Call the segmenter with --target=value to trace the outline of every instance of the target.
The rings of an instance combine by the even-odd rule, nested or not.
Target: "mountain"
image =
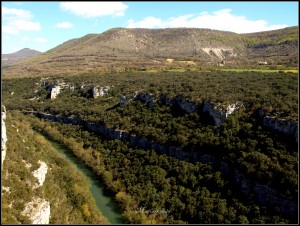
[[[13,63],[27,59],[31,58],[41,53],[41,52],[32,49],[26,48],[24,48],[14,53],[8,54],[2,54],[2,65],[12,64]]]
[[[195,63],[199,65],[204,65],[208,64],[215,65],[221,62],[230,64],[251,65],[257,65],[259,61],[267,61],[268,64],[281,64],[298,65],[298,26],[278,30],[245,34],[239,34],[230,32],[207,29],[185,28],[149,29],[145,29],[137,28],[133,29],[125,28],[114,28],[106,31],[100,34],[89,34],[83,37],[70,40],[44,53],[38,55],[28,60],[16,63],[16,66],[5,68],[4,73],[8,75],[21,73],[38,74],[72,73],[81,72],[102,71],[119,68],[161,67],[171,62]]]

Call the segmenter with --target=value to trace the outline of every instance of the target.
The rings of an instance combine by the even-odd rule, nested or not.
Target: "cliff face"
[[[31,202],[27,203],[23,212],[22,211],[23,215],[27,215],[31,219],[33,224],[49,224],[50,214],[50,203],[48,202],[44,199],[38,198],[34,198]]]
[[[277,119],[273,117],[269,116],[266,116],[263,110],[259,110],[259,115],[262,120],[264,126],[272,129],[279,132],[283,133],[287,135],[293,136],[296,142],[298,143],[298,123],[294,121],[291,121],[283,119]]]
[[[108,94],[108,90],[111,88],[108,86],[104,87],[94,87],[92,88],[93,98],[95,98],[101,96],[101,97],[106,95]]]
[[[226,118],[236,110],[244,106],[240,103],[236,103],[228,105],[225,110],[219,108],[214,104],[208,101],[204,101],[203,106],[203,112],[208,112],[215,122],[215,125],[219,126],[220,125],[226,120]]]
[[[33,172],[33,175],[38,179],[39,185],[38,183],[37,187],[42,186],[45,180],[45,179],[47,172],[48,168],[45,162],[41,161],[39,161],[40,165],[40,168],[39,168]]]
[[[25,209],[21,212],[16,212],[16,209],[14,209],[14,214],[19,214],[26,215],[31,220],[33,224],[49,224],[50,214],[50,203],[44,199],[37,197],[33,196],[32,201],[28,203],[25,203]],[[23,186],[21,182],[19,183],[20,180],[16,180],[11,179],[9,175],[14,175],[14,173],[7,173],[10,171],[6,168],[5,170],[6,180],[13,181],[12,183],[18,184],[14,187],[3,187],[3,189],[10,194],[18,191],[19,195],[24,193],[19,193],[19,190],[28,189],[27,186],[28,185],[32,187],[32,189],[36,189],[41,186],[42,186],[46,178],[47,170],[48,168],[45,162],[39,160],[41,166],[36,170],[32,172],[33,176],[38,179],[38,183],[36,184],[30,179],[26,179],[26,187]],[[1,142],[2,150],[2,171],[3,169],[3,162],[5,158],[7,148],[6,144],[8,140],[7,137],[5,121],[6,117],[6,111],[3,105],[2,120],[2,138]],[[9,123],[8,126],[16,129],[12,132],[14,133],[9,132],[10,137],[14,136],[19,137],[16,139],[21,139],[21,143],[25,146],[17,146],[21,149],[25,148],[27,152],[30,148],[25,144],[27,139],[24,135],[27,131],[20,132],[24,129],[20,130],[14,125]],[[26,162],[23,158],[22,161],[25,165],[28,170],[32,166],[31,162]],[[11,155],[9,160],[5,160],[11,164],[11,162],[16,163]],[[15,137],[11,137],[11,142],[16,142]],[[10,202],[13,203],[15,197],[13,198],[9,198]],[[16,166],[24,170],[23,165]],[[17,196],[20,200],[24,201],[21,196]],[[12,208],[11,203],[8,207]]]
[[[27,215],[32,221],[33,224],[49,224],[50,216],[50,203],[44,199],[38,197],[34,197],[31,202],[27,203],[25,206],[25,208],[22,213],[23,215]],[[43,184],[45,180],[48,168],[45,162],[41,161],[37,162],[41,165],[38,169],[33,172],[34,178],[35,176],[38,180],[38,184],[33,186],[34,190],[35,189],[39,187],[44,185]]]
[[[4,105],[3,107],[4,111],[2,111],[1,128],[2,126],[1,133],[1,157],[2,161],[1,166],[2,168],[0,169],[3,169],[3,163],[6,156],[7,147],[6,146],[7,139],[6,128],[5,122],[6,116],[6,110]]]
[[[61,88],[59,85],[54,87],[51,89],[51,94],[50,98],[53,99],[55,99],[60,92]]]
[[[173,98],[170,98],[162,94],[161,94],[158,99],[154,94],[152,94],[148,92],[146,93],[135,93],[135,95],[127,96],[122,96],[120,99],[120,106],[123,106],[129,103],[131,100],[136,99],[145,102],[149,108],[152,108],[154,103],[158,101],[163,104],[171,106],[174,106],[184,111],[184,112],[191,113],[196,111],[197,109],[197,105],[195,102],[188,100],[184,97],[180,96],[177,96]]]
[[[248,179],[241,173],[239,169],[233,169],[228,166],[228,164],[221,159],[215,156],[207,154],[203,154],[196,152],[186,152],[177,147],[161,145],[142,137],[138,137],[126,132],[105,127],[98,124],[87,122],[79,119],[75,119],[67,117],[35,112],[30,112],[39,117],[50,120],[77,125],[83,125],[87,130],[95,133],[110,139],[115,139],[127,141],[132,145],[139,148],[156,150],[158,153],[176,157],[177,159],[192,162],[197,162],[199,161],[204,163],[211,162],[223,173],[231,177],[242,194],[247,195],[253,194],[257,202],[259,203],[271,205],[278,207],[278,211],[289,216],[296,216],[298,212],[298,204],[281,195],[273,189],[265,185],[258,184]]]

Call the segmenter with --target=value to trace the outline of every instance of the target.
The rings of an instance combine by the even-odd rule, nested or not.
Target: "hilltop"
[[[24,48],[14,53],[6,54],[2,54],[2,65],[5,65],[14,63],[31,58],[41,53],[39,51],[27,48]]]
[[[44,53],[40,54],[33,58],[17,63],[13,66],[7,68],[3,71],[5,75],[32,74],[46,74],[100,71],[136,69],[144,67],[161,67],[177,62],[185,64],[206,65],[216,65],[221,63],[225,63],[235,65],[256,65],[260,62],[266,62],[270,64],[298,65],[298,27],[290,27],[288,28],[263,32],[244,34],[207,29],[187,28],[166,28],[168,29],[115,28],[108,30],[100,34],[89,34],[83,37],[70,40]]]

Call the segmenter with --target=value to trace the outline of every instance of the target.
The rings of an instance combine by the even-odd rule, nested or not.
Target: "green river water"
[[[52,140],[49,140],[49,138],[45,137],[52,145],[61,155],[65,159],[75,166],[81,172],[88,178],[90,185],[90,190],[95,200],[97,206],[104,216],[108,219],[111,224],[124,224],[124,221],[122,217],[122,212],[117,206],[112,196],[106,191],[104,186],[99,179],[99,177],[90,169],[77,157],[73,153],[68,151],[60,144]]]

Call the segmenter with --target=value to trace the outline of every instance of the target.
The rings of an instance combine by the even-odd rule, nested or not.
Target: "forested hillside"
[[[45,138],[40,134],[33,130],[26,117],[18,112],[8,111],[6,116],[7,140],[7,153],[2,166],[2,204],[2,217],[1,222],[4,224],[46,224],[45,222],[52,224],[104,224],[108,222],[97,209],[94,201],[89,192],[89,185],[85,177],[79,173],[63,159],[58,154]],[[44,178],[43,186],[36,186],[39,180],[34,173],[40,166],[42,160],[48,169]],[[48,212],[40,205],[39,200],[43,200],[44,203],[48,204]],[[29,203],[33,203],[33,211],[26,214],[27,207]],[[49,218],[44,222],[41,218]]]
[[[26,113],[23,118],[35,130],[64,144],[99,175],[110,191],[114,193],[128,223],[293,223],[297,222],[298,206],[298,152],[298,94],[298,75],[291,73],[227,72],[168,72],[156,73],[140,72],[136,73],[82,74],[78,76],[62,76],[3,79],[3,102],[8,112],[13,111]]]

